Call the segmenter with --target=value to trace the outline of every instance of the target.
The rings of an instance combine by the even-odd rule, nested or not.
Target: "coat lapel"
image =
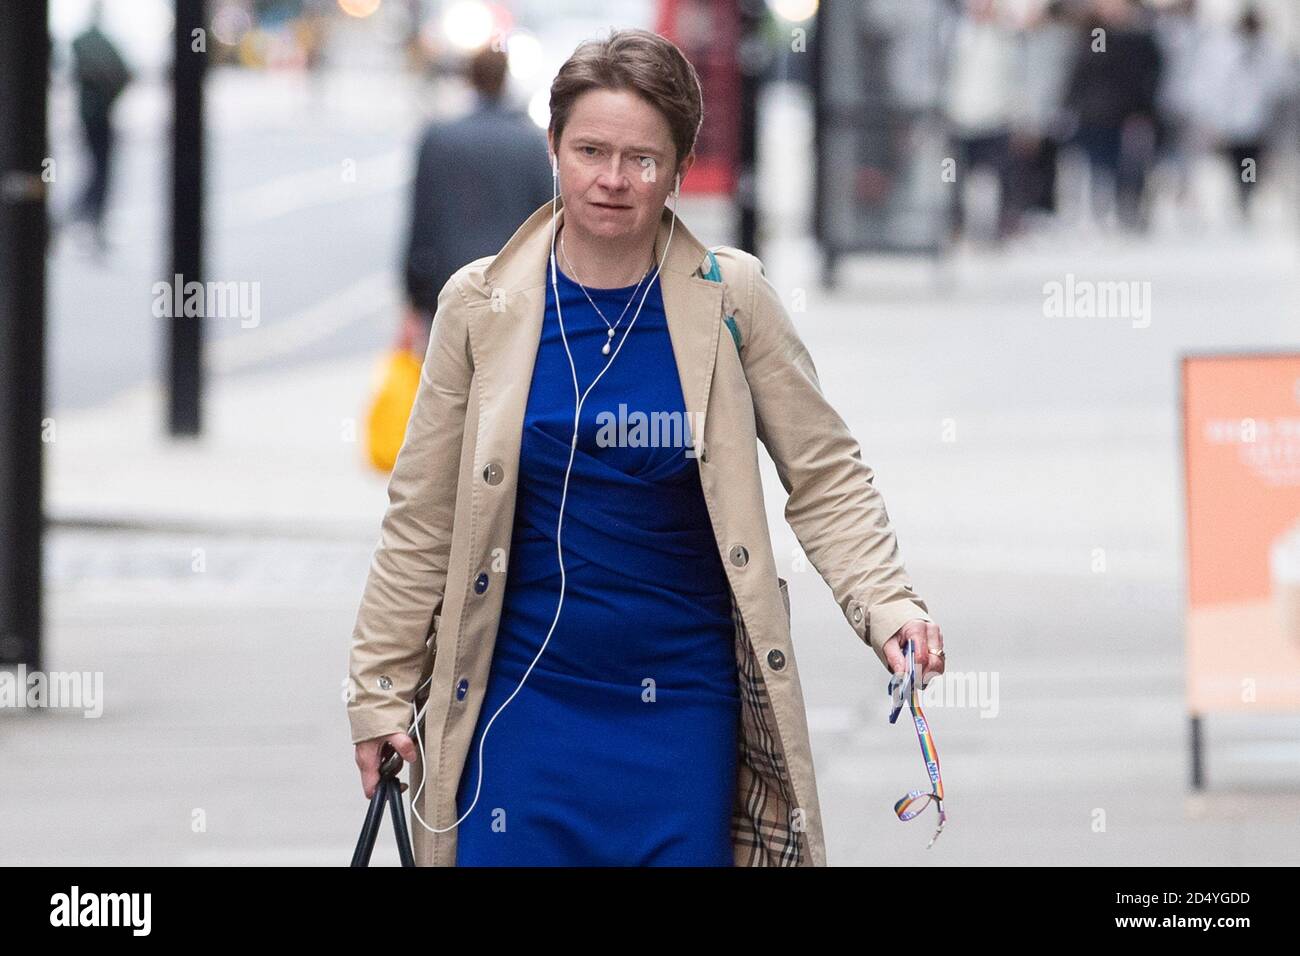
[[[499,435],[520,435],[542,330],[548,289],[552,205],[548,202],[528,217],[483,272],[489,298],[487,307],[474,310],[468,322],[476,377],[480,376],[481,393],[493,409],[492,429]],[[670,338],[691,429],[705,421],[721,324],[722,286],[704,279],[700,272],[708,268],[707,250],[679,219],[673,226],[673,213],[665,206],[656,238],[656,257],[663,262],[659,280]],[[564,220],[563,201],[557,198],[556,230]],[[692,435],[698,449],[703,433]],[[511,445],[517,457],[518,442]]]

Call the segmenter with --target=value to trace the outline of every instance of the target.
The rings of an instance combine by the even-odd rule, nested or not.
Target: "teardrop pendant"
[[[602,354],[608,355],[610,351],[610,345],[608,341],[607,341],[602,348]]]

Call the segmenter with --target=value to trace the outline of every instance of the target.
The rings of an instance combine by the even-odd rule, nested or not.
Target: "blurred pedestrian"
[[[953,36],[952,54],[946,88],[946,116],[957,163],[954,235],[960,235],[970,227],[968,180],[972,173],[985,169],[996,185],[997,203],[993,231],[999,239],[1006,233],[1009,190],[1006,176],[1015,76],[1014,34],[1002,20],[995,0],[964,0],[964,10]]]
[[[101,252],[108,248],[104,225],[115,144],[112,122],[112,107],[132,79],[132,74],[116,47],[101,29],[103,7],[102,0],[95,0],[90,9],[90,18],[87,28],[72,40],[73,71],[78,97],[79,113],[90,162],[91,174],[69,217],[69,222],[86,221],[92,226],[96,248]]]
[[[1096,0],[1085,22],[1084,46],[1077,57],[1066,97],[1066,106],[1073,116],[1076,130],[1071,142],[1082,150],[1088,161],[1094,213],[1100,216],[1106,199],[1112,202],[1121,225],[1140,232],[1147,224],[1145,187],[1147,175],[1154,160],[1156,96],[1161,73],[1161,53],[1138,0]]]
[[[1016,94],[1006,180],[1009,193],[1007,204],[1010,231],[1016,231],[1026,213],[1053,215],[1057,212],[1057,172],[1059,144],[1068,133],[1063,107],[1066,88],[1079,48],[1079,25],[1069,17],[1064,0],[1050,0],[1039,13],[1031,18],[1017,39],[1017,71],[1014,85]]]
[[[397,346],[424,354],[440,291],[453,272],[467,262],[498,251],[522,221],[539,206],[551,200],[551,187],[545,135],[524,112],[509,108],[505,102],[508,71],[508,54],[488,45],[475,54],[468,64],[468,79],[475,93],[475,103],[469,114],[451,121],[436,121],[425,128],[418,150],[404,268],[407,309],[398,331]]]
[[[1199,14],[1197,0],[1176,0],[1157,11],[1154,23],[1155,35],[1162,54],[1162,69],[1157,93],[1156,162],[1163,178],[1168,178],[1176,207],[1185,214],[1192,213],[1196,196],[1191,188],[1193,162],[1205,149],[1199,119],[1206,97],[1206,74],[1204,57],[1218,27],[1204,20]]]
[[[1204,115],[1217,150],[1232,167],[1240,213],[1243,219],[1249,219],[1251,197],[1268,145],[1267,138],[1281,100],[1296,89],[1296,74],[1285,53],[1265,35],[1258,10],[1251,6],[1243,10],[1234,30],[1209,47],[1202,67],[1212,81]]]

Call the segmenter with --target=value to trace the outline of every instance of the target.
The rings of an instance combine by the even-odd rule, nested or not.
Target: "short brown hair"
[[[487,97],[498,97],[503,93],[508,67],[508,56],[505,51],[489,45],[478,50],[469,61],[467,68],[467,75],[473,87]]]
[[[583,93],[593,89],[631,90],[661,112],[670,128],[676,151],[675,163],[677,167],[693,148],[703,119],[702,91],[697,73],[680,49],[665,37],[644,28],[613,29],[605,40],[593,39],[582,42],[558,71],[550,90],[550,125],[557,148],[575,102]]]

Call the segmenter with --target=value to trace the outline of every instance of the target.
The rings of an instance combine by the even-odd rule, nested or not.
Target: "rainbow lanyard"
[[[933,800],[937,808],[939,824],[926,849],[932,847],[943,828],[947,816],[943,808],[943,788],[937,750],[920,702],[920,688],[916,679],[915,650],[913,641],[909,639],[905,644],[907,668],[906,673],[892,675],[888,684],[892,705],[889,721],[894,724],[903,706],[902,689],[906,688],[909,702],[922,753],[932,785],[932,791],[912,790],[894,804],[894,810],[902,823],[919,815]],[[914,809],[908,810],[909,806],[923,799]]]

